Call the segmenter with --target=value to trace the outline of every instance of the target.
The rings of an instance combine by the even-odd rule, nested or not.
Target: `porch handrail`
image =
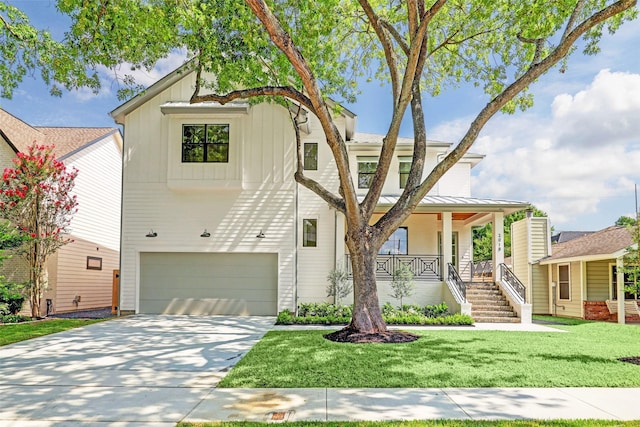
[[[526,287],[509,268],[506,264],[502,263],[499,266],[499,278],[500,280],[510,292],[514,298],[520,299],[519,303],[524,304],[526,303]]]
[[[376,258],[376,278],[382,280],[392,280],[394,272],[402,266],[406,266],[410,268],[414,276],[412,280],[419,281],[442,281],[442,274],[441,265],[442,255],[419,255],[411,254],[405,255],[387,254],[389,255],[379,254]],[[350,258],[350,254],[346,254],[346,270],[349,277],[351,278],[353,274]]]
[[[467,302],[466,295],[466,284],[462,280],[459,275],[454,265],[448,262],[447,267],[448,271],[447,278],[446,282],[453,295],[457,302],[461,304]]]

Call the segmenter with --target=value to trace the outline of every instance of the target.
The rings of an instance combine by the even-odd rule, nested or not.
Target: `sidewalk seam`
[[[459,404],[448,394],[446,390],[441,388],[442,393],[446,396],[449,401],[457,407],[467,416],[469,420],[474,420],[474,418]]]

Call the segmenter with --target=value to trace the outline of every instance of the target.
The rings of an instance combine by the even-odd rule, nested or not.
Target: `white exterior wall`
[[[297,239],[297,301],[302,302],[315,302],[330,301],[326,294],[327,280],[327,275],[340,262],[344,259],[344,252],[338,253],[336,247],[336,235],[342,234],[337,229],[337,215],[343,215],[330,208],[327,203],[314,193],[302,186],[297,186],[298,211],[296,227]],[[309,135],[301,134],[303,143],[318,143],[318,170],[305,170],[306,176],[320,182],[330,191],[337,193],[339,184],[336,166],[330,149],[326,143],[323,132],[318,119],[310,113],[308,117]],[[316,219],[318,228],[317,247],[303,247],[302,242],[303,232],[302,223],[303,219]],[[336,121],[344,136],[345,123],[343,117],[338,117]]]
[[[288,112],[280,106],[265,104],[250,107],[248,114],[162,114],[159,106],[166,102],[186,100],[192,95],[194,76],[188,75],[125,117],[124,190],[121,281],[121,310],[138,310],[139,252],[265,252],[278,254],[278,310],[295,308],[295,216],[296,204],[293,177],[295,162],[294,136]],[[228,164],[180,164],[181,124],[230,123],[230,151]],[[159,234],[156,238],[144,237],[151,229]],[[205,228],[212,234],[210,238],[199,237]],[[261,229],[267,238],[255,238]]]

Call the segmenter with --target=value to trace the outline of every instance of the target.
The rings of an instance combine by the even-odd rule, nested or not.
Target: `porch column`
[[[493,279],[497,280],[498,269],[500,264],[504,263],[504,216],[503,212],[496,212],[493,214],[492,231],[492,237]]]
[[[452,258],[452,212],[442,212],[442,248],[443,276],[446,277],[448,269],[447,268],[447,264],[452,263],[453,259]]]
[[[616,273],[617,293],[618,323],[623,324],[625,323],[625,312],[624,297],[625,299],[624,282],[623,259],[624,258],[620,257],[616,259]]]
[[[337,211],[333,211],[335,212],[334,236],[335,248],[334,250],[335,256],[334,264],[336,268],[339,268],[344,270],[348,270],[348,266],[346,264],[346,259],[345,255],[346,253],[344,236],[345,238],[345,218],[343,214]]]

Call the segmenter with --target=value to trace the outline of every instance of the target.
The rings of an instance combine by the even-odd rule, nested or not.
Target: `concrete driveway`
[[[275,319],[270,317],[181,316],[135,315],[6,346],[0,348],[0,426],[61,426],[80,425],[113,426],[174,425],[190,413],[211,391],[230,368],[273,326]]]

